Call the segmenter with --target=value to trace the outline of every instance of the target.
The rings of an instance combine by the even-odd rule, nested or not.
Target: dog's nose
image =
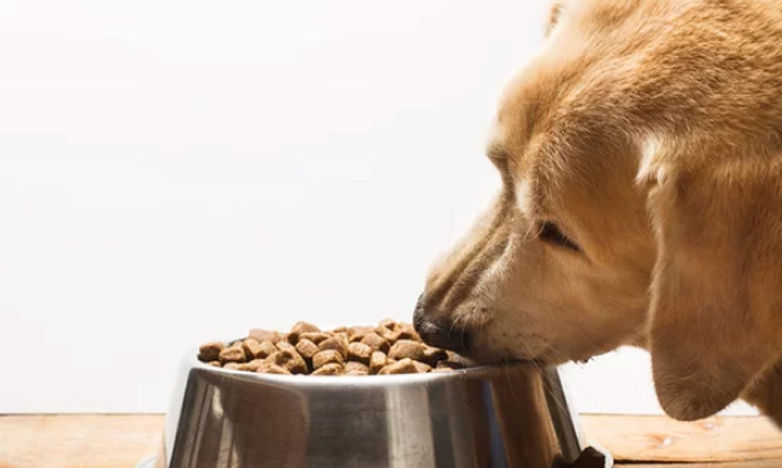
[[[417,302],[414,314],[414,327],[424,342],[431,346],[449,349],[455,351],[465,351],[468,347],[469,335],[463,328],[457,329],[453,327],[449,320],[441,318],[429,318],[425,304],[425,299],[422,294]]]

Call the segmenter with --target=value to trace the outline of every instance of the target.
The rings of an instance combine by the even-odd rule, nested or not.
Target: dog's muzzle
[[[448,349],[458,352],[462,352],[467,350],[469,346],[469,333],[461,327],[454,327],[452,322],[448,319],[433,313],[427,310],[426,297],[422,294],[419,298],[415,308],[413,322],[416,330],[424,342],[431,346]]]

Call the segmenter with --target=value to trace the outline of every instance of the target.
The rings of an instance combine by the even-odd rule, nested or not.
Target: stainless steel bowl
[[[164,460],[158,459],[158,466],[181,467],[387,467],[553,467],[567,465],[576,459],[583,448],[577,414],[572,410],[557,371],[553,369],[541,370],[529,364],[519,363],[506,366],[485,366],[444,373],[349,377],[264,375],[215,368],[200,363],[193,352],[183,360],[176,391],[166,420]]]

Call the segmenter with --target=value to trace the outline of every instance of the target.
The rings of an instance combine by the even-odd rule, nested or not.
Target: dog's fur
[[[510,83],[502,99],[488,155],[502,175],[503,188],[496,202],[466,238],[432,268],[420,306],[422,318],[470,335],[468,353],[482,360],[535,359],[548,364],[584,359],[626,343],[646,347],[651,353],[656,391],[663,409],[673,417],[690,420],[712,415],[741,395],[782,424],[782,0],[568,0],[554,4],[545,46]],[[576,247],[559,238],[539,235],[544,222],[553,222]]]

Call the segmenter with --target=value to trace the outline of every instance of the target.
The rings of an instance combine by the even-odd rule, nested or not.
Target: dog
[[[651,354],[656,394],[665,413],[679,420],[694,420],[712,415],[740,397],[756,405],[782,428],[782,0],[564,0],[553,4],[542,48],[511,81],[502,96],[487,153],[501,175],[502,187],[494,202],[463,239],[433,266],[413,316],[416,328],[426,342],[458,350],[484,362],[531,360],[548,365],[588,358],[626,344],[645,347]]]

